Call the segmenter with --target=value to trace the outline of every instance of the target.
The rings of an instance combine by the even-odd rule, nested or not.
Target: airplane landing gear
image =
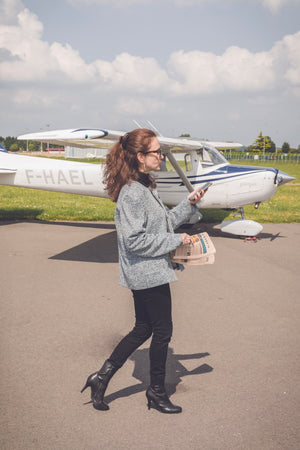
[[[221,224],[221,230],[224,232],[229,233],[234,235],[250,237],[257,236],[261,232],[263,228],[261,224],[252,220],[245,219],[244,210],[241,206],[234,214],[234,220],[224,220]]]
[[[239,207],[233,215],[235,219],[236,218],[240,217],[240,220],[246,220],[244,213],[244,209],[245,208],[241,207],[240,208]]]

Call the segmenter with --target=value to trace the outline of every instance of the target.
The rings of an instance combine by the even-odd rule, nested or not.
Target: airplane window
[[[180,152],[178,151],[173,152],[173,153],[178,163],[182,169],[186,172],[191,171],[192,169],[191,155],[188,153]],[[175,170],[170,162],[165,156],[162,161],[161,168],[160,170],[162,171],[175,172]]]
[[[206,147],[200,148],[202,149],[197,150],[197,154],[200,161],[203,167],[206,167],[214,165],[222,164],[227,162],[225,158],[215,149]]]
[[[168,167],[170,164],[168,160],[167,162],[166,156],[164,154],[163,157],[161,164],[160,171],[167,171],[169,170]],[[168,166],[167,165],[168,163]]]
[[[185,167],[185,171],[191,171],[191,156],[188,152],[187,155],[186,153],[184,157]]]

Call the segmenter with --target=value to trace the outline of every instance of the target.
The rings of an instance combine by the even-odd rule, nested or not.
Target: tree
[[[276,148],[275,144],[271,139],[269,136],[263,136],[261,131],[259,135],[257,138],[254,142],[249,148],[249,151],[254,151],[270,153],[274,153],[276,152]]]
[[[27,147],[27,141],[21,140],[19,141],[18,139],[19,151],[25,151]]]
[[[40,151],[41,149],[41,143],[37,141],[28,141],[28,147],[29,151]],[[42,148],[44,149],[46,148],[46,144],[42,144]]]
[[[17,138],[15,137],[7,136],[4,141],[4,147],[5,145],[6,149],[10,149],[11,145],[15,143],[17,143]]]
[[[286,154],[290,152],[290,145],[286,142],[284,142],[282,146],[282,153]]]
[[[35,143],[31,141],[31,142],[28,143],[28,150],[31,152],[35,151],[36,149]]]
[[[271,144],[270,145],[270,149],[267,151],[270,153],[276,153],[276,146],[274,142],[273,142],[269,136],[265,137],[269,139]]]
[[[12,144],[11,145],[9,148],[10,151],[13,152],[17,152],[19,148],[18,149],[18,145],[16,142]]]

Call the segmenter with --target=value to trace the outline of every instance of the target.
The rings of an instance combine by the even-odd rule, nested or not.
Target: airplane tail
[[[0,151],[8,153],[7,149],[3,146],[1,142],[0,143]]]

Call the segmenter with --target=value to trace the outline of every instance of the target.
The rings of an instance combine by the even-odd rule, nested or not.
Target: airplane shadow
[[[58,221],[50,222],[40,221],[40,223],[42,223],[46,225],[63,226],[68,227],[89,228],[101,229],[114,230],[116,229],[115,226],[114,222],[79,222],[69,221],[71,222],[65,221]]]
[[[186,232],[189,234],[195,234],[203,232],[207,232],[210,237],[220,237],[228,239],[239,240],[245,240],[246,236],[242,236],[234,235],[224,232],[219,228],[219,224],[213,223],[203,223],[199,222],[199,223],[192,225],[184,225],[177,229],[177,232]],[[271,242],[278,238],[286,238],[286,236],[282,236],[279,231],[277,234],[275,234],[262,232],[257,236],[258,240],[270,240]]]
[[[69,224],[65,222],[57,223],[56,222],[52,225],[57,225],[83,227],[96,227],[111,230],[110,232],[100,235],[74,247],[52,256],[48,259],[85,262],[106,263],[118,263],[118,256],[117,237],[114,224],[91,224],[75,223]],[[219,237],[236,240],[244,240],[245,236],[237,236],[222,232],[219,228],[215,228],[216,224],[204,224],[199,223],[188,228],[184,227],[179,228],[176,232],[187,232],[190,234],[194,234],[206,231],[212,238]],[[279,238],[285,238],[285,236],[280,235],[280,232],[276,234],[266,233],[261,232],[258,237],[258,240],[270,240],[271,242]]]
[[[0,225],[2,221],[16,222],[15,221],[33,220],[37,219],[38,216],[43,213],[43,209],[17,208],[9,209],[5,208],[7,209],[0,209]]]
[[[213,371],[213,367],[205,363],[195,367],[193,370],[189,370],[180,362],[186,360],[198,360],[207,356],[209,356],[209,353],[200,353],[181,355],[183,354],[174,354],[173,349],[169,347],[166,368],[166,382],[165,384],[168,395],[175,394],[177,385],[181,382],[183,377],[193,375],[199,375],[211,372]],[[147,390],[150,383],[150,378],[149,373],[150,369],[149,356],[149,349],[138,349],[132,354],[130,358],[135,364],[132,376],[140,382],[110,394],[105,397],[105,401],[109,403],[119,398],[127,397]]]
[[[112,231],[105,234],[96,237],[83,243],[51,257],[49,259],[59,260],[76,261],[85,262],[108,263],[118,263],[118,251],[117,242],[116,231]]]
[[[37,216],[41,214],[43,210],[19,208],[12,210],[12,214],[6,210],[0,209],[0,226],[19,221],[24,221],[34,223],[38,223],[47,225],[84,228],[97,228],[101,229],[114,230],[113,232],[95,238],[57,255],[52,256],[49,259],[104,263],[109,262],[113,263],[118,262],[116,233],[114,223],[90,222],[67,222],[63,221],[47,222],[37,219]],[[186,224],[179,227],[176,231],[177,233],[185,232],[189,234],[196,234],[202,232],[206,232],[212,237],[222,237],[227,239],[244,240],[246,236],[237,236],[221,231],[218,223],[208,223],[200,222],[193,225]],[[280,232],[276,234],[262,232],[257,236],[259,240],[263,239],[273,241],[279,238],[286,238],[286,236],[281,235]]]

